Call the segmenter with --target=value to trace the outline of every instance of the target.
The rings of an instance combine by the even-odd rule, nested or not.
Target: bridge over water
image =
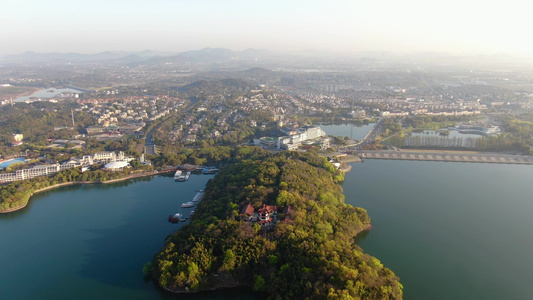
[[[381,159],[404,160],[431,161],[458,162],[485,163],[514,164],[533,164],[533,156],[515,155],[492,153],[476,153],[448,152],[444,151],[440,152],[426,151],[422,151],[418,152],[414,151],[358,151],[356,154],[363,159]]]

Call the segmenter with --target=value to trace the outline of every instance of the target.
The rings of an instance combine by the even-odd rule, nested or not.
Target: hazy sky
[[[532,4],[524,0],[491,1],[465,0],[430,1],[426,0],[331,0],[327,1],[229,0],[8,0],[1,4],[0,21],[0,55],[21,53],[26,51],[95,53],[105,51],[138,51],[147,49],[177,52],[208,47],[221,47],[239,50],[250,48],[261,48],[273,50],[326,50],[334,52],[382,51],[401,52],[425,51],[470,53],[509,53],[533,57],[533,35],[529,33],[533,29]]]

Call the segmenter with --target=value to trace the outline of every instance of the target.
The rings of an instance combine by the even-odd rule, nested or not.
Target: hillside
[[[152,275],[160,286],[174,292],[186,292],[208,290],[225,287],[248,286],[272,298],[301,299],[308,297],[314,299],[402,299],[402,287],[397,276],[376,259],[364,253],[354,242],[354,236],[371,225],[366,210],[345,204],[342,189],[338,183],[343,180],[343,175],[322,158],[314,155],[289,152],[272,155],[254,151],[244,146],[233,154],[234,162],[225,166],[216,177],[207,184],[204,200],[199,203],[191,223],[167,238],[164,248],[154,257]],[[249,221],[251,211],[259,212],[259,221]]]

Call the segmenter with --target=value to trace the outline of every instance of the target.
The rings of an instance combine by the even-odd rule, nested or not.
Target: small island
[[[345,204],[340,183],[344,178],[343,173],[335,168],[324,158],[311,153],[289,152],[271,154],[248,147],[243,147],[236,151],[232,158],[206,186],[204,199],[199,203],[190,223],[167,238],[164,247],[145,268],[162,288],[175,293],[184,293],[242,286],[248,287],[273,299],[325,299],[403,299],[402,287],[397,276],[377,259],[366,254],[355,244],[354,239],[357,234],[371,226],[366,210]]]

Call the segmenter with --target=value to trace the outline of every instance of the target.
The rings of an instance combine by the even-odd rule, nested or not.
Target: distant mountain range
[[[17,55],[4,56],[4,60],[12,62],[23,62],[27,63],[38,62],[80,62],[97,61],[118,59],[126,57],[130,55],[135,55],[140,56],[139,54],[135,54],[124,52],[112,52],[108,51],[96,54],[65,53],[38,53],[30,51]],[[140,53],[144,53],[144,51]]]
[[[200,50],[188,51],[176,54],[147,50],[139,52],[112,52],[108,51],[95,54],[65,53],[45,53],[27,52],[17,55],[13,55],[5,56],[2,60],[6,62],[19,63],[59,63],[104,62],[115,64],[141,64],[152,65],[182,63],[219,63],[231,61],[251,61],[276,55],[266,50],[249,49],[242,51],[235,51],[223,48],[205,48]]]
[[[205,49],[184,52],[171,56],[157,56],[142,62],[142,64],[152,65],[167,64],[181,64],[185,63],[204,64],[223,63],[233,61],[247,61],[262,60],[266,58],[275,56],[275,54],[265,50],[248,49],[243,51],[238,51],[222,48],[203,48]]]
[[[102,63],[109,65],[116,65],[133,67],[144,66],[152,66],[175,65],[187,68],[189,64],[211,70],[217,69],[218,65],[222,66],[221,71],[229,66],[238,66],[238,68],[251,68],[259,66],[267,66],[282,65],[299,68],[303,66],[308,68],[324,62],[344,66],[348,63],[376,64],[380,65],[384,62],[389,63],[420,63],[424,65],[451,66],[467,67],[467,65],[486,67],[500,65],[505,67],[514,66],[531,65],[533,61],[529,58],[501,55],[453,55],[442,53],[427,52],[423,53],[397,54],[386,52],[361,52],[348,55],[337,55],[333,53],[309,50],[285,53],[280,53],[262,49],[248,49],[240,51],[236,51],[224,48],[204,48],[199,50],[187,51],[179,53],[173,53],[148,50],[137,52],[114,52],[108,51],[95,54],[65,53],[45,53],[27,52],[17,55],[6,56],[0,59],[0,63],[26,64]]]

